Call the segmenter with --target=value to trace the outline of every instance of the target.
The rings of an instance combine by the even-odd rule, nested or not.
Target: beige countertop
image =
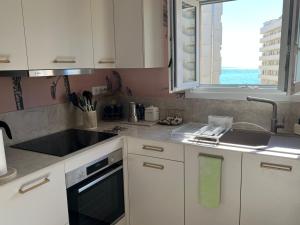
[[[12,180],[14,180],[52,165],[63,161],[78,155],[98,145],[102,145],[113,140],[126,136],[166,142],[197,145],[198,146],[202,146],[211,147],[222,150],[227,150],[236,151],[281,157],[285,157],[293,159],[300,159],[300,137],[292,136],[293,137],[285,136],[274,137],[270,145],[263,150],[259,150],[237,146],[231,146],[219,144],[219,145],[192,143],[181,137],[172,137],[172,130],[177,127],[171,127],[158,125],[150,126],[151,127],[131,125],[115,122],[100,122],[98,128],[92,130],[99,131],[104,131],[109,130],[116,126],[127,128],[119,133],[119,135],[90,147],[86,148],[63,157],[53,156],[39,153],[16,149],[9,147],[6,148],[6,154],[8,167],[16,168],[18,172],[17,177]]]

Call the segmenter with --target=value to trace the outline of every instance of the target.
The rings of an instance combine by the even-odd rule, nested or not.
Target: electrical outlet
[[[105,85],[101,86],[92,87],[92,92],[93,96],[94,96],[106,93],[107,91],[107,86]]]

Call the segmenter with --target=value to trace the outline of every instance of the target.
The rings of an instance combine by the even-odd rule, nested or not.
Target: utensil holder
[[[87,112],[83,112],[83,126],[86,128],[97,128],[98,124],[97,117],[97,112],[95,111],[89,111]]]

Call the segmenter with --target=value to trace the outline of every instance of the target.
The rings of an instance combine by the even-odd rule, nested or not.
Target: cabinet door
[[[19,224],[26,225],[63,225],[68,224],[68,217],[64,167],[63,163],[49,168],[47,168],[3,186],[0,189],[0,216],[1,220],[0,224],[11,225],[15,225]]]
[[[22,11],[22,7],[21,0],[0,0],[0,28],[1,32],[0,39],[0,70],[28,70],[27,61],[25,41]]]
[[[115,31],[116,33],[115,37],[116,43],[116,50],[117,68],[144,68],[143,35],[143,25],[142,0],[114,0],[115,14]]]
[[[298,225],[300,220],[300,199],[299,195],[300,185],[300,164],[299,160],[296,160],[271,156],[267,156],[251,154],[245,154],[243,158],[243,177],[241,205],[241,225],[270,225],[280,225],[284,224],[289,225]]]
[[[54,69],[77,68],[93,68],[92,28],[91,21],[91,4],[90,0],[42,0],[38,1],[34,0],[23,0],[23,9],[25,29],[25,33],[27,45],[29,69]]]
[[[239,225],[240,199],[241,169],[241,163],[242,153],[231,151],[221,151],[210,148],[191,146],[187,146],[185,154],[185,205],[186,225]],[[220,206],[217,208],[208,209],[203,207],[199,202],[199,154],[201,153],[223,157],[224,159],[222,163],[221,186],[221,199]]]
[[[115,68],[115,46],[114,23],[114,7],[113,0],[92,0],[92,12],[93,34],[94,60],[95,68]]]
[[[130,225],[184,225],[184,163],[143,156],[128,154],[129,197],[130,211]]]

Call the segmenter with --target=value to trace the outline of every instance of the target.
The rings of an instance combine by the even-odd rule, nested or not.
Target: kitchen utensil
[[[82,96],[83,94],[83,98],[84,96],[87,100],[88,104],[92,105],[92,100],[93,96],[91,92],[89,91],[83,91]]]
[[[128,121],[131,122],[138,122],[138,120],[136,110],[136,104],[134,102],[130,102],[129,105],[129,114]]]
[[[77,94],[73,92],[73,94],[72,92],[69,96],[69,101],[72,102],[73,105],[78,108],[82,111],[84,111],[84,109],[80,106],[79,101]]]

